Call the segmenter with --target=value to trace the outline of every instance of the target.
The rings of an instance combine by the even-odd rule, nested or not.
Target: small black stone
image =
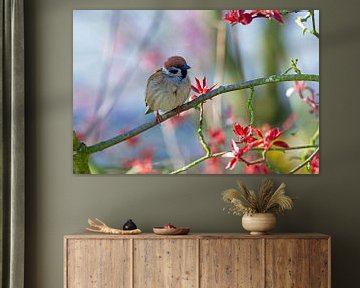
[[[123,230],[133,230],[137,229],[137,227],[135,223],[130,219],[123,225]]]

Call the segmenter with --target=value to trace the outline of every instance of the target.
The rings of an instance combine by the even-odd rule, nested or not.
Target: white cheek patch
[[[173,67],[170,69],[169,70],[164,67],[162,69],[165,74],[171,77],[177,77],[181,76],[181,70]],[[175,73],[169,72],[172,70],[176,70],[177,72]]]

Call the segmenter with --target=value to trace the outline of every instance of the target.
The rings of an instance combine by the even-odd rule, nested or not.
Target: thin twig
[[[319,75],[311,74],[292,74],[288,75],[275,75],[265,78],[260,78],[248,81],[242,83],[232,84],[224,86],[219,86],[218,88],[211,91],[198,97],[194,100],[186,103],[176,109],[170,111],[161,116],[161,121],[159,122],[155,119],[137,127],[123,134],[114,137],[110,139],[106,140],[85,148],[87,154],[92,154],[103,150],[118,144],[151,128],[158,125],[162,122],[167,120],[179,113],[186,111],[197,106],[201,103],[214,97],[218,95],[233,91],[247,89],[253,87],[274,83],[290,81],[312,81],[319,82]]]
[[[284,147],[279,148],[275,147],[273,147],[267,150],[268,151],[281,151],[296,150],[305,149],[318,148],[318,145],[302,145],[302,146]],[[254,148],[251,150],[258,151],[262,151],[265,149],[261,148]]]
[[[205,138],[203,134],[203,123],[204,117],[203,102],[200,106],[199,121],[199,126],[197,130],[197,131],[199,137],[199,141],[204,150],[206,154],[202,157],[194,161],[187,165],[172,172],[169,173],[171,174],[177,174],[181,172],[183,172],[200,163],[203,161],[212,157],[211,149],[207,142],[206,142]],[[178,173],[174,173],[177,172],[178,170]]]
[[[247,101],[247,107],[249,111],[249,117],[250,119],[249,124],[251,127],[254,123],[254,111],[253,102],[253,98],[255,91],[255,90],[252,86],[250,89],[251,91]]]
[[[318,140],[319,134],[319,125],[318,125],[316,130],[314,134],[311,139],[311,144],[315,145],[317,138]]]
[[[267,150],[265,150],[261,148],[255,148],[252,150],[258,151],[262,151],[262,158],[250,162],[243,159],[242,158],[243,162],[249,166],[265,162],[267,152],[272,151],[277,151],[284,152],[288,150],[296,150],[305,149],[318,148],[318,146],[316,145],[306,145],[302,146],[296,146],[284,148],[271,148]],[[222,151],[224,152],[213,153],[215,154],[206,155],[197,159],[183,167],[173,171],[168,174],[178,174],[186,171],[187,170],[208,159],[218,157],[223,155],[227,153],[229,151]]]
[[[309,10],[310,14],[311,14],[312,24],[312,29],[311,33],[318,38],[320,37],[320,36],[316,29],[315,17],[315,13],[314,10]]]
[[[203,112],[203,102],[200,106],[200,107],[199,126],[197,131],[199,138],[200,144],[201,144],[203,148],[206,153],[205,157],[211,155],[211,150],[205,139],[204,135],[203,134],[203,115],[204,117]]]
[[[168,174],[179,174],[186,171],[195,166],[208,159],[218,157],[223,155],[228,152],[218,152],[220,153],[209,154],[211,155],[206,155],[194,161],[179,169],[173,171]]]
[[[297,17],[297,19],[295,21],[296,24],[302,29],[304,34],[307,32],[313,35],[319,39],[320,38],[320,34],[316,31],[316,27],[315,20],[314,10],[308,10],[308,12],[307,16],[303,17]],[[312,29],[307,28],[304,23],[307,23],[307,21],[310,17],[312,20]]]
[[[308,163],[315,157],[319,150],[319,146],[307,159],[297,166],[291,170],[290,171],[288,174],[293,174],[302,168]]]
[[[280,13],[283,15],[291,14],[292,13],[296,13],[303,12],[303,10],[280,10]]]
[[[240,159],[248,166],[255,165],[257,164],[264,163],[266,160],[265,156],[262,156],[262,157],[256,160],[252,161],[248,161],[242,158]]]

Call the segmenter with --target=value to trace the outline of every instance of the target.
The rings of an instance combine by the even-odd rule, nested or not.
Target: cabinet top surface
[[[257,235],[253,235],[242,233],[190,233],[187,235],[157,235],[153,233],[144,233],[136,235],[115,235],[96,233],[91,233],[86,232],[82,233],[71,234],[63,236],[66,239],[165,239],[163,238],[170,239],[172,238],[177,239],[229,239],[310,239],[328,239],[331,237],[328,235],[317,233],[297,233],[275,234]]]

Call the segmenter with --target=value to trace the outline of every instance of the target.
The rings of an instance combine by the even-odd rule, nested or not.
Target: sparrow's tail
[[[150,113],[155,112],[149,107],[148,106],[145,112],[145,115]]]

